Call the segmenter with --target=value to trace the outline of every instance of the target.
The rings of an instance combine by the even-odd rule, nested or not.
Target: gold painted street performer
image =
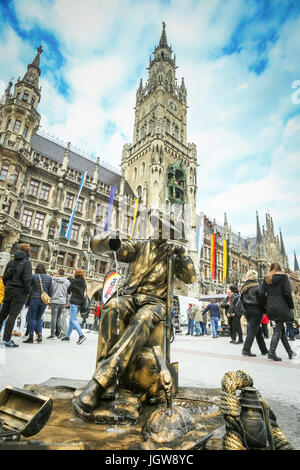
[[[91,242],[91,247],[94,252],[99,253],[113,248],[116,252],[117,261],[129,263],[128,277],[116,295],[112,296],[105,305],[102,311],[99,334],[96,369],[92,379],[84,390],[75,401],[76,406],[88,414],[97,407],[98,400],[111,399],[115,398],[116,386],[116,380],[126,369],[130,362],[147,342],[152,332],[157,325],[165,320],[167,312],[168,258],[173,257],[174,263],[173,274],[180,280],[188,284],[195,282],[196,276],[193,260],[185,254],[185,250],[182,246],[167,242],[162,236],[162,225],[160,225],[159,238],[146,240],[124,241],[117,239],[110,239],[108,235],[96,235]],[[174,238],[174,227],[171,231],[171,239]]]

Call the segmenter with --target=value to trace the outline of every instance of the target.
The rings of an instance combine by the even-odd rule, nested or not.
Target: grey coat
[[[67,290],[70,284],[70,282],[67,278],[57,276],[52,279],[52,283],[53,291],[51,299],[51,303],[56,304],[66,304],[69,296],[67,292]]]

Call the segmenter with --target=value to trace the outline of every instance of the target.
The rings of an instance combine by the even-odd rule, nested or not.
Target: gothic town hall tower
[[[148,69],[149,77],[144,86],[141,78],[136,95],[135,120],[134,124],[133,143],[124,145],[122,156],[122,170],[125,178],[136,195],[141,197],[143,205],[149,209],[155,207],[167,207],[171,212],[174,205],[189,209],[189,233],[184,233],[188,250],[191,254],[196,251],[196,202],[197,180],[197,152],[195,144],[187,144],[187,92],[183,77],[179,86],[176,76],[176,59],[171,47],[167,41],[165,23],[163,23],[163,29],[158,46],[154,48],[153,59],[150,54]]]

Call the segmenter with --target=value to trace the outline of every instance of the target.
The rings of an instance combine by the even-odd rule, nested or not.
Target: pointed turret
[[[28,65],[27,71],[24,76],[22,80],[18,83],[24,83],[35,88],[37,90],[39,90],[39,78],[41,73],[40,64],[40,56],[43,51],[42,47],[40,45],[38,49],[37,48],[37,53],[32,63]]]
[[[285,259],[286,255],[285,249],[284,245],[283,240],[281,229],[281,228],[279,229],[280,233],[280,252],[281,254]]]
[[[28,64],[27,71],[22,80],[18,79],[13,92],[11,95],[12,80],[9,84],[8,88],[6,89],[4,102],[0,109],[0,143],[7,145],[11,148],[18,149],[21,145],[25,144],[25,148],[29,149],[29,143],[32,136],[38,131],[40,120],[40,116],[37,111],[37,107],[40,100],[39,78],[41,73],[40,66],[40,56],[43,51],[40,45],[32,63]]]
[[[163,27],[160,40],[159,43],[159,47],[165,48],[168,47],[166,32],[166,30],[165,26],[166,26],[165,22],[163,22]]]
[[[256,212],[256,240],[257,244],[260,243],[262,243],[263,239],[262,240],[262,235],[260,227],[259,219],[257,210]]]
[[[294,253],[294,272],[300,271],[299,270],[299,266],[295,250]]]
[[[287,257],[284,245],[281,229],[279,229],[280,233],[280,238],[279,236],[280,242],[280,251],[282,258],[283,262],[283,266],[285,270],[289,270],[289,266],[288,257]]]

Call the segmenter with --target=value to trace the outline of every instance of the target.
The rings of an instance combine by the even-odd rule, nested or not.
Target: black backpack
[[[241,316],[246,314],[246,312],[242,301],[241,294],[239,294],[234,306],[234,310],[237,315]]]

